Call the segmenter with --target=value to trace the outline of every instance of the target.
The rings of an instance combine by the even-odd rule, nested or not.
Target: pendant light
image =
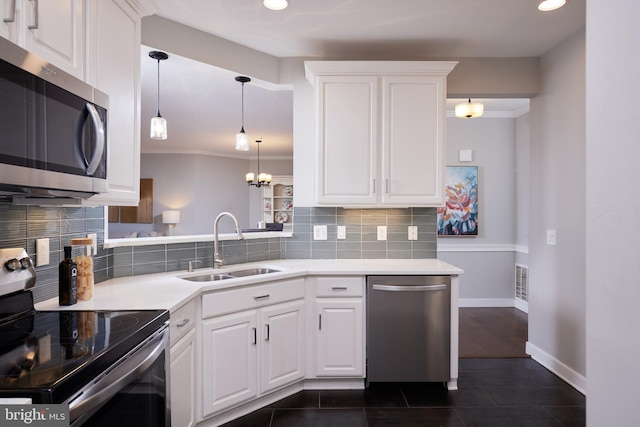
[[[242,122],[240,131],[236,136],[235,150],[240,151],[249,151],[249,135],[245,133],[244,126],[244,84],[249,82],[252,80],[248,77],[244,76],[238,76],[234,79],[242,84],[242,112],[241,110],[242,117]]]
[[[480,103],[472,103],[469,97],[468,102],[464,103],[457,104],[455,107],[455,116],[461,118],[474,118],[479,117],[483,115],[484,108],[484,104]]]
[[[151,119],[150,130],[150,136],[152,139],[163,140],[167,139],[167,121],[161,116],[159,108],[160,100],[160,61],[168,59],[168,55],[164,52],[158,51],[152,51],[148,53],[151,58],[157,60],[157,115]]]
[[[247,173],[245,178],[248,185],[253,186],[259,188],[263,186],[269,186],[272,180],[272,175],[260,171],[260,146],[261,140],[254,141],[258,144],[258,172],[257,176],[252,172]]]

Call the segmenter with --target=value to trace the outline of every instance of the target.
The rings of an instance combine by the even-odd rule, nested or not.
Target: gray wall
[[[529,303],[529,343],[527,349],[538,359],[563,371],[563,375],[583,389],[586,370],[585,359],[585,155],[585,34],[581,31],[545,55],[540,63],[543,81],[541,94],[531,100],[530,124],[531,130],[530,150],[531,160],[530,178],[529,273],[530,282]],[[557,233],[557,246],[546,245],[546,229],[555,229]]]
[[[516,253],[516,262],[523,265],[528,266],[529,225],[530,193],[529,189],[530,183],[530,114],[528,113],[521,116],[516,119],[516,143],[515,152],[516,156],[515,181],[516,188],[515,195],[515,207],[516,229],[515,233]]]
[[[438,257],[465,270],[460,290],[461,304],[468,306],[514,306],[514,277],[516,229],[517,218],[516,209],[517,194],[516,189],[516,118],[494,118],[462,119],[452,117],[447,119],[447,165],[478,165],[479,205],[479,229],[477,237],[438,237]],[[473,150],[473,162],[458,162],[458,152],[462,149]]]
[[[146,153],[141,155],[141,178],[152,178],[154,187],[154,224],[131,224],[109,223],[109,238],[117,238],[134,231],[143,232],[157,231],[164,235],[169,228],[162,222],[161,215],[163,210],[176,209],[181,211],[181,223],[175,226],[173,235],[188,235],[213,234],[213,221],[220,212],[228,211],[234,214],[243,228],[254,228],[261,213],[261,190],[247,185],[245,181],[245,174],[251,170],[257,171],[256,160],[196,154],[156,154]],[[261,159],[261,169],[273,174],[290,175],[292,171],[292,160],[275,160]],[[234,232],[233,222],[224,218],[220,223],[220,233]]]
[[[635,188],[640,152],[638,141],[640,122],[639,110],[632,105],[640,91],[640,57],[637,53],[640,42],[640,9],[636,0],[617,0],[614,8],[610,2],[587,0],[586,47],[586,244],[586,319],[587,341],[586,354],[588,378],[587,426],[591,427],[635,425],[640,417],[640,408],[637,397],[640,393],[640,341],[639,337],[640,315],[638,304],[640,300],[638,245],[635,224],[640,223],[640,192]],[[582,99],[574,99],[579,105]]]

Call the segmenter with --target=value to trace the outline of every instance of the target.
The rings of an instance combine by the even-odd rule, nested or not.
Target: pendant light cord
[[[241,128],[241,132],[244,132],[244,87],[245,83],[243,82],[242,81],[241,90],[241,96],[242,100],[241,105],[241,113],[242,119]]]
[[[157,116],[160,116],[159,106],[160,92],[160,88],[159,90],[160,84],[160,70],[159,72],[160,66],[159,67],[160,61],[160,59],[157,59]]]

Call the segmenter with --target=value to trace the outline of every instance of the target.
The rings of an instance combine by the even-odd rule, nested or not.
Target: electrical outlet
[[[92,249],[92,255],[94,255],[94,257],[97,253],[97,234],[95,233],[89,233],[88,235],[87,233],[87,238],[89,238],[93,240]]]
[[[546,232],[546,243],[549,245],[556,245],[556,230],[548,229]]]
[[[36,266],[48,265],[50,261],[49,258],[49,239],[47,238],[36,239]]]
[[[337,226],[337,239],[346,239],[346,226]]]
[[[408,240],[418,240],[418,227],[416,226],[408,226]]]
[[[387,240],[387,226],[377,226],[377,240]]]
[[[314,233],[314,240],[327,240],[327,226],[325,225],[317,225],[313,227]]]

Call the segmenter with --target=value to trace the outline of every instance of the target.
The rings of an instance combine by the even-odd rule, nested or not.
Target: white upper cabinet
[[[49,61],[54,66],[81,79],[84,79],[86,25],[84,17],[85,9],[85,0],[0,0],[2,18],[0,29],[0,36],[6,38],[27,50]]]
[[[92,85],[109,96],[108,122],[108,150],[107,177],[109,184],[109,192],[95,196],[84,202],[88,205],[137,205],[139,200],[140,154],[140,62],[141,16],[122,0],[93,0],[88,2],[90,6],[90,16],[91,28],[88,49],[88,83]]]
[[[437,206],[443,203],[445,158],[446,78],[457,62],[412,61],[408,62],[386,61],[306,61],[305,68],[307,79],[314,85],[316,92],[316,153],[315,184],[316,192],[315,203],[319,206],[397,207],[418,206]]]

